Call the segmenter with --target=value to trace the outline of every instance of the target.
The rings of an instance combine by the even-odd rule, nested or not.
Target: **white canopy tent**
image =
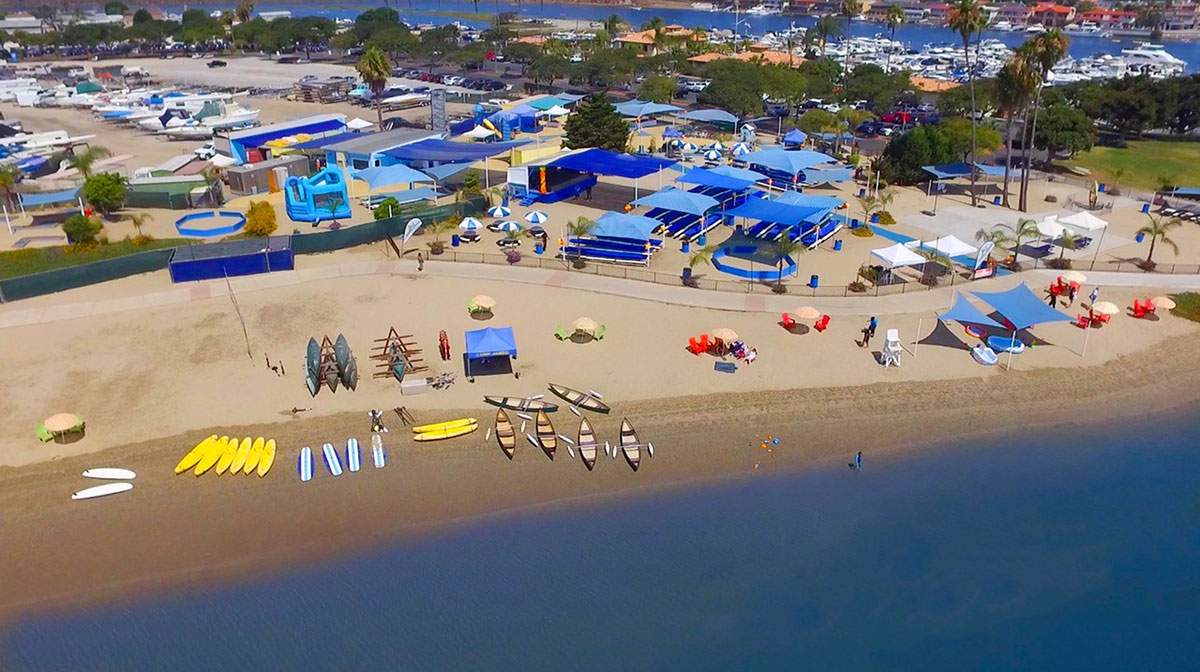
[[[346,127],[355,131],[360,131],[374,126],[374,123],[355,117],[357,118],[352,119],[346,123]]]
[[[978,252],[978,248],[967,243],[952,235],[948,235],[931,241],[912,241],[904,245],[914,250],[920,247],[932,250],[948,257],[974,255]]]
[[[462,134],[465,136],[474,139],[483,139],[491,137],[496,134],[495,132],[482,126],[475,126],[474,128]]]
[[[871,251],[871,256],[879,260],[888,268],[894,268],[904,266],[911,266],[925,263],[927,259],[911,250],[903,244],[898,243],[889,247],[877,249]]]
[[[552,117],[559,117],[567,115],[571,112],[561,105],[556,105],[541,112],[541,115]]]
[[[1065,227],[1057,222],[1057,216],[1051,215],[1037,223],[1037,230],[1041,235],[1052,239],[1057,238],[1065,232]]]
[[[1097,230],[1101,231],[1100,237],[1096,244],[1096,249],[1093,259],[1093,264],[1098,256],[1108,225],[1106,221],[1086,211],[1082,211],[1057,219],[1058,222],[1079,230],[1093,232]]]

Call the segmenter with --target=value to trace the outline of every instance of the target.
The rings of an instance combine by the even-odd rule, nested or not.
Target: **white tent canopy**
[[[1057,216],[1051,215],[1037,223],[1037,229],[1040,234],[1046,237],[1053,238],[1057,238],[1065,232],[1065,227],[1057,221]]]
[[[556,117],[567,115],[571,112],[560,105],[556,105],[540,113],[545,116]]]
[[[473,139],[483,139],[495,135],[495,132],[482,126],[476,126],[472,129],[462,134]]]
[[[1104,220],[1086,211],[1081,211],[1071,215],[1057,219],[1058,223],[1078,229],[1089,231],[1095,231],[1103,229],[1107,227],[1108,223]]]
[[[354,131],[358,131],[373,127],[373,123],[357,117],[352,119],[346,123],[346,127]]]
[[[921,247],[933,250],[943,255],[950,257],[973,255],[978,252],[978,248],[967,243],[952,235],[948,235],[934,240],[921,242],[919,241],[911,241],[904,246],[914,249]]]
[[[900,242],[890,247],[876,249],[871,251],[871,256],[876,258],[883,262],[886,267],[891,268],[902,266],[910,266],[926,263],[926,258],[914,252]]]

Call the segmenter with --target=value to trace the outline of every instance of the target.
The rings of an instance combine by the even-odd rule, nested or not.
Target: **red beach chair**
[[[1138,318],[1144,318],[1148,313],[1147,308],[1136,299],[1134,299],[1132,309],[1133,317]]]
[[[787,329],[792,329],[796,325],[796,321],[792,317],[791,315],[785,312],[781,316],[780,325]]]
[[[1089,327],[1091,322],[1090,318],[1086,315],[1080,314],[1077,319],[1073,324],[1079,328],[1084,329]]]
[[[826,329],[831,319],[828,314],[824,314],[814,323],[814,327],[817,331],[822,332]]]

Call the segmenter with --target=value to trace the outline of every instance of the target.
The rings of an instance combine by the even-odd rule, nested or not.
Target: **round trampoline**
[[[195,237],[214,237],[225,236],[239,232],[245,227],[246,218],[243,213],[235,211],[219,211],[215,210],[191,213],[179,218],[175,223],[179,235]]]
[[[744,280],[759,282],[776,282],[796,274],[798,269],[797,263],[790,257],[784,257],[784,263],[781,272],[777,264],[755,263],[752,259],[759,248],[752,246],[721,247],[712,253],[711,262],[714,268],[722,272]],[[731,263],[729,259],[737,259],[737,264]]]

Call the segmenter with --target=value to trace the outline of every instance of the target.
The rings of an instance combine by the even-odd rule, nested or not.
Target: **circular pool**
[[[180,235],[195,237],[215,237],[224,236],[239,232],[245,227],[246,218],[243,213],[235,211],[218,211],[214,210],[191,213],[179,218],[175,223],[176,229]]]
[[[744,280],[759,282],[776,282],[796,274],[798,269],[797,263],[790,257],[785,256],[781,272],[777,262],[773,265],[762,263],[756,263],[745,258],[753,255],[760,249],[753,246],[721,247],[712,253],[711,262],[714,268],[722,272]],[[738,263],[732,263],[730,259],[736,259]]]

